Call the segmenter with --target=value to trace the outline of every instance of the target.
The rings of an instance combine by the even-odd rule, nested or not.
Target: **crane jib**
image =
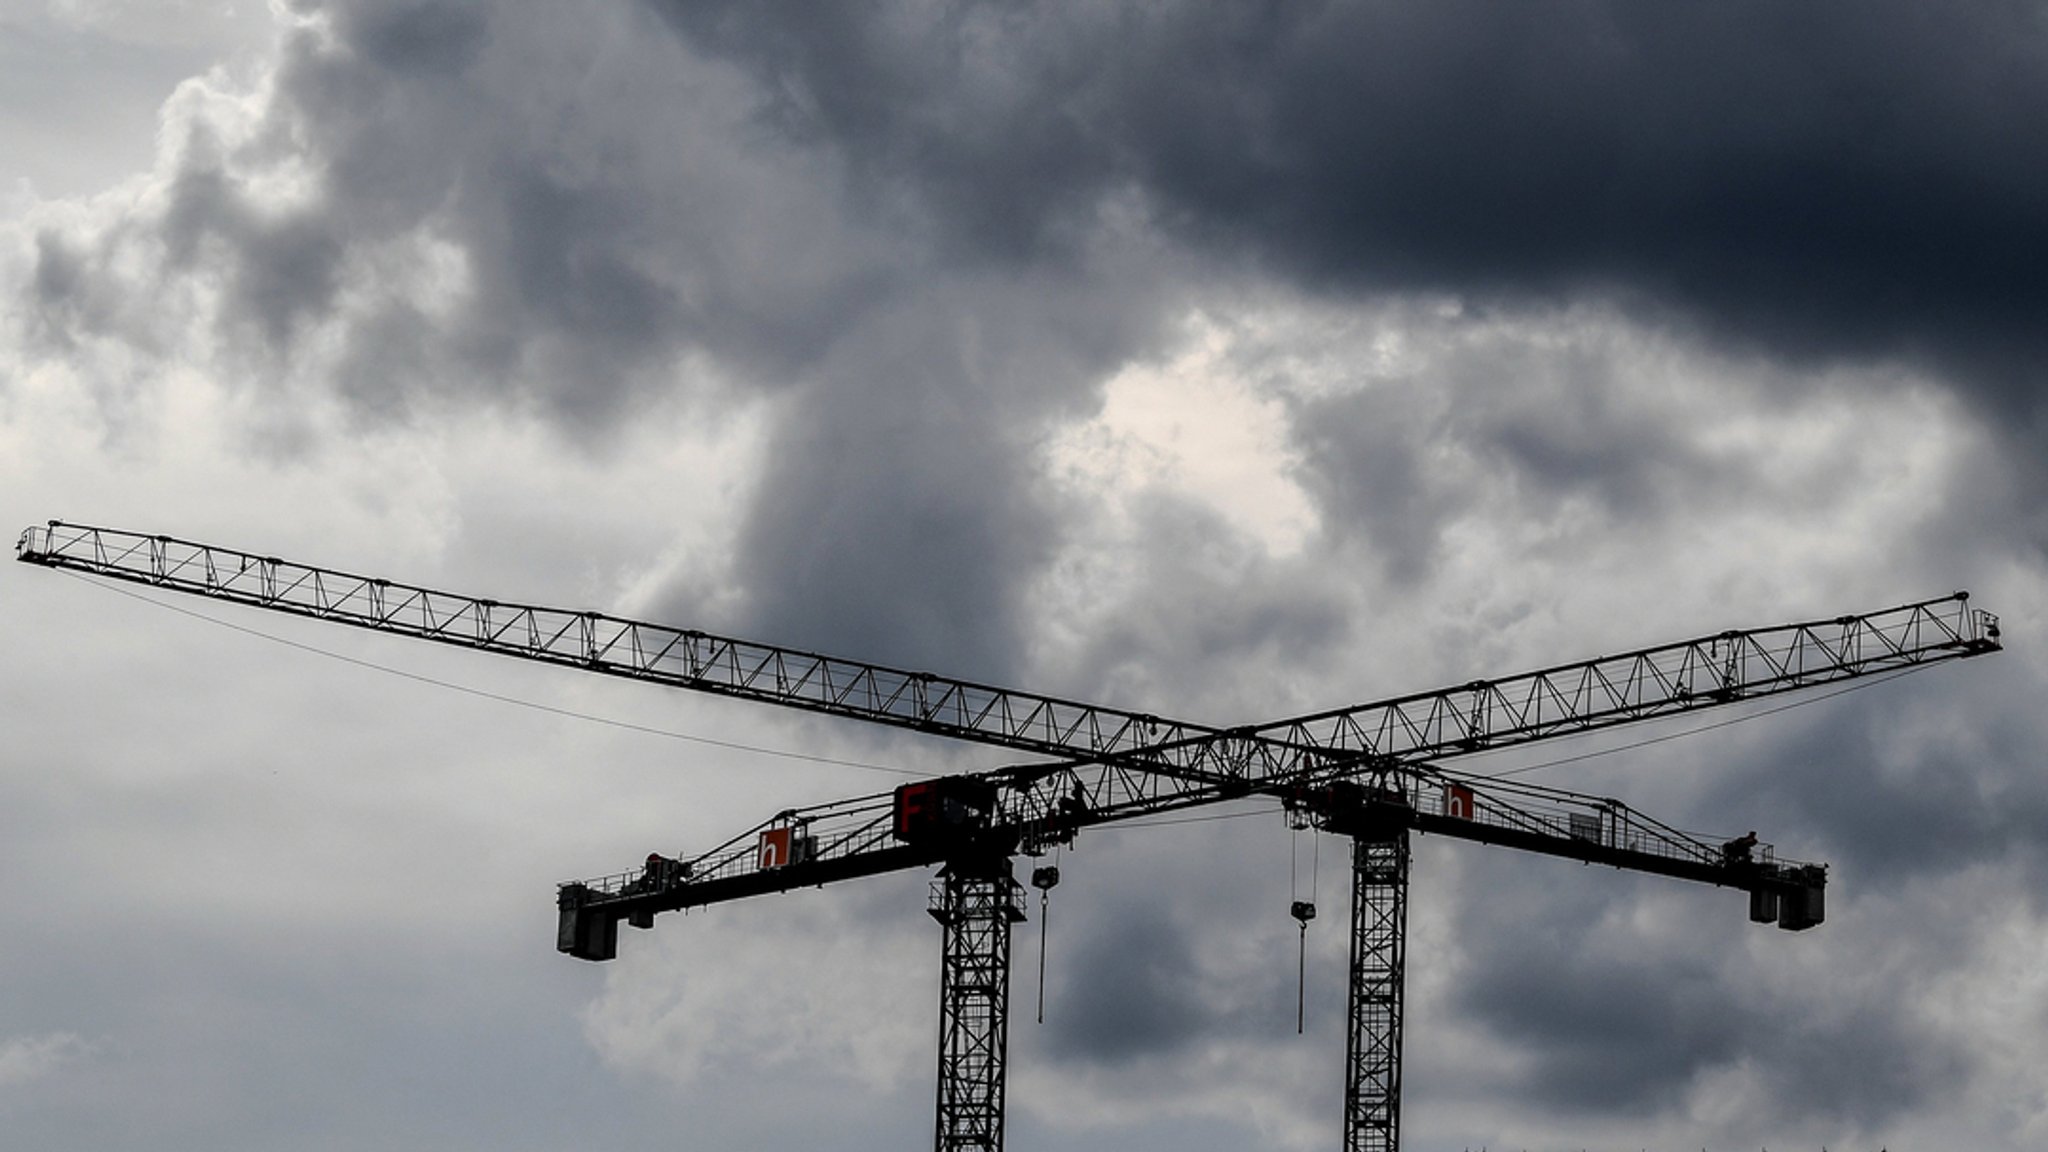
[[[900,727],[1032,753],[1130,765],[1142,774],[1176,776],[1198,787],[1230,780],[1251,784],[1287,779],[1319,764],[1350,769],[1371,761],[1441,759],[1810,687],[1874,672],[1997,650],[1996,618],[1969,608],[1963,594],[1822,621],[1736,631],[1248,727],[1225,728],[617,617],[459,595],[169,537],[54,523],[24,531],[17,549],[21,559],[334,622],[636,679]]]
[[[1396,782],[1412,810],[1459,823],[1417,827],[1477,839],[1517,836],[1572,853],[1585,826],[1628,828],[1631,842],[1606,847],[1711,870],[1716,845],[1666,829],[1612,801],[1454,776],[1441,765],[1460,756],[1811,688],[1871,674],[1999,650],[1998,620],[1960,593],[1862,614],[1738,630],[1257,725],[1224,728],[623,618],[460,595],[171,537],[53,522],[23,532],[16,554],[24,561],[489,652],[900,727],[1057,758],[1053,763],[982,774],[977,782],[884,798],[891,818],[873,826],[841,804],[751,834],[767,841],[729,844],[692,862],[700,885],[764,870],[838,868],[857,856],[942,840],[964,829],[974,838],[1033,850],[1090,825],[1261,793],[1298,799],[1339,780]],[[638,879],[631,873],[576,884],[599,903],[620,897]],[[753,882],[703,891],[752,891]]]

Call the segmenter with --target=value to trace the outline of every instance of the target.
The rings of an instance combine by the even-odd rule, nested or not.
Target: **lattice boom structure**
[[[1999,650],[1998,621],[1957,594],[1856,616],[1731,632],[1251,726],[1223,728],[604,615],[473,598],[174,538],[51,522],[22,533],[18,559],[399,635],[998,746],[1053,761],[908,784],[891,793],[782,812],[708,852],[680,860],[651,855],[642,869],[561,885],[558,949],[581,959],[612,959],[621,922],[648,929],[657,913],[912,867],[943,865],[930,911],[944,927],[937,1148],[994,1152],[1002,1146],[1010,926],[1022,918],[1011,868],[1016,853],[1039,853],[1096,824],[1263,794],[1354,842],[1345,1147],[1353,1152],[1397,1150],[1409,834],[1419,831],[1741,889],[1750,893],[1750,919],[1798,931],[1823,922],[1826,868],[1782,859],[1752,835],[1725,842],[1672,829],[1614,800],[1455,770],[1445,760]]]

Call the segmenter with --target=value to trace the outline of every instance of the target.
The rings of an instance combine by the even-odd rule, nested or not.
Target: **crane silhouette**
[[[1463,771],[1449,764],[1463,756],[1708,709],[2001,650],[1997,619],[1962,593],[1823,620],[1736,630],[1255,725],[1222,727],[606,615],[475,598],[166,536],[52,522],[21,534],[17,559],[398,635],[990,745],[1042,759],[991,771],[921,779],[884,793],[783,811],[688,860],[653,856],[632,870],[563,884],[557,889],[558,951],[593,962],[617,956],[620,923],[647,929],[665,912],[908,869],[937,867],[930,910],[943,929],[935,1148],[992,1152],[1003,1145],[1011,927],[1024,919],[1015,857],[1040,857],[1093,826],[1255,796],[1273,797],[1300,820],[1353,841],[1344,1143],[1347,1152],[1398,1150],[1410,836],[1419,831],[1744,891],[1751,921],[1798,932],[1825,920],[1826,866],[1783,858],[1753,834],[1721,842],[1678,831],[1613,799]],[[1058,882],[1057,868],[1037,867],[1031,879],[1042,890]]]

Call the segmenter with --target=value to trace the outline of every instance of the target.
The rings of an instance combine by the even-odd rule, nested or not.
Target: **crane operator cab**
[[[895,838],[908,844],[942,846],[951,841],[968,839],[991,823],[998,792],[994,785],[986,781],[963,776],[947,776],[900,785],[894,792],[893,831]]]

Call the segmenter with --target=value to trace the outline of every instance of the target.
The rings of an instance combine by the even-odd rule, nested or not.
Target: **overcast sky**
[[[2048,1147],[2048,659],[2048,322],[2048,7],[2036,2],[1058,4],[108,0],[11,0],[0,18],[0,524],[58,519],[161,532],[501,599],[586,607],[1230,725],[1728,629],[1867,610],[1965,588],[2002,619],[2009,651],[1643,748],[1678,725],[1543,748],[1537,781],[1609,795],[1702,835],[1746,832],[1832,868],[1827,924],[1799,935],[1748,925],[1740,894],[1423,838],[1411,890],[1405,1129],[1412,1150]],[[1003,755],[7,566],[0,584],[0,1121],[12,1146],[59,1150],[905,1149],[930,1142],[939,946],[919,873],[668,916],[602,967],[555,954],[553,884],[715,844],[782,808],[1010,762]],[[1341,1127],[1346,849],[1248,803],[1217,820],[1089,832],[1060,863],[1067,880],[1017,934],[1009,1110],[1011,1149],[1329,1149]],[[1323,907],[1308,937],[1306,1035],[1294,1034],[1295,897]]]

